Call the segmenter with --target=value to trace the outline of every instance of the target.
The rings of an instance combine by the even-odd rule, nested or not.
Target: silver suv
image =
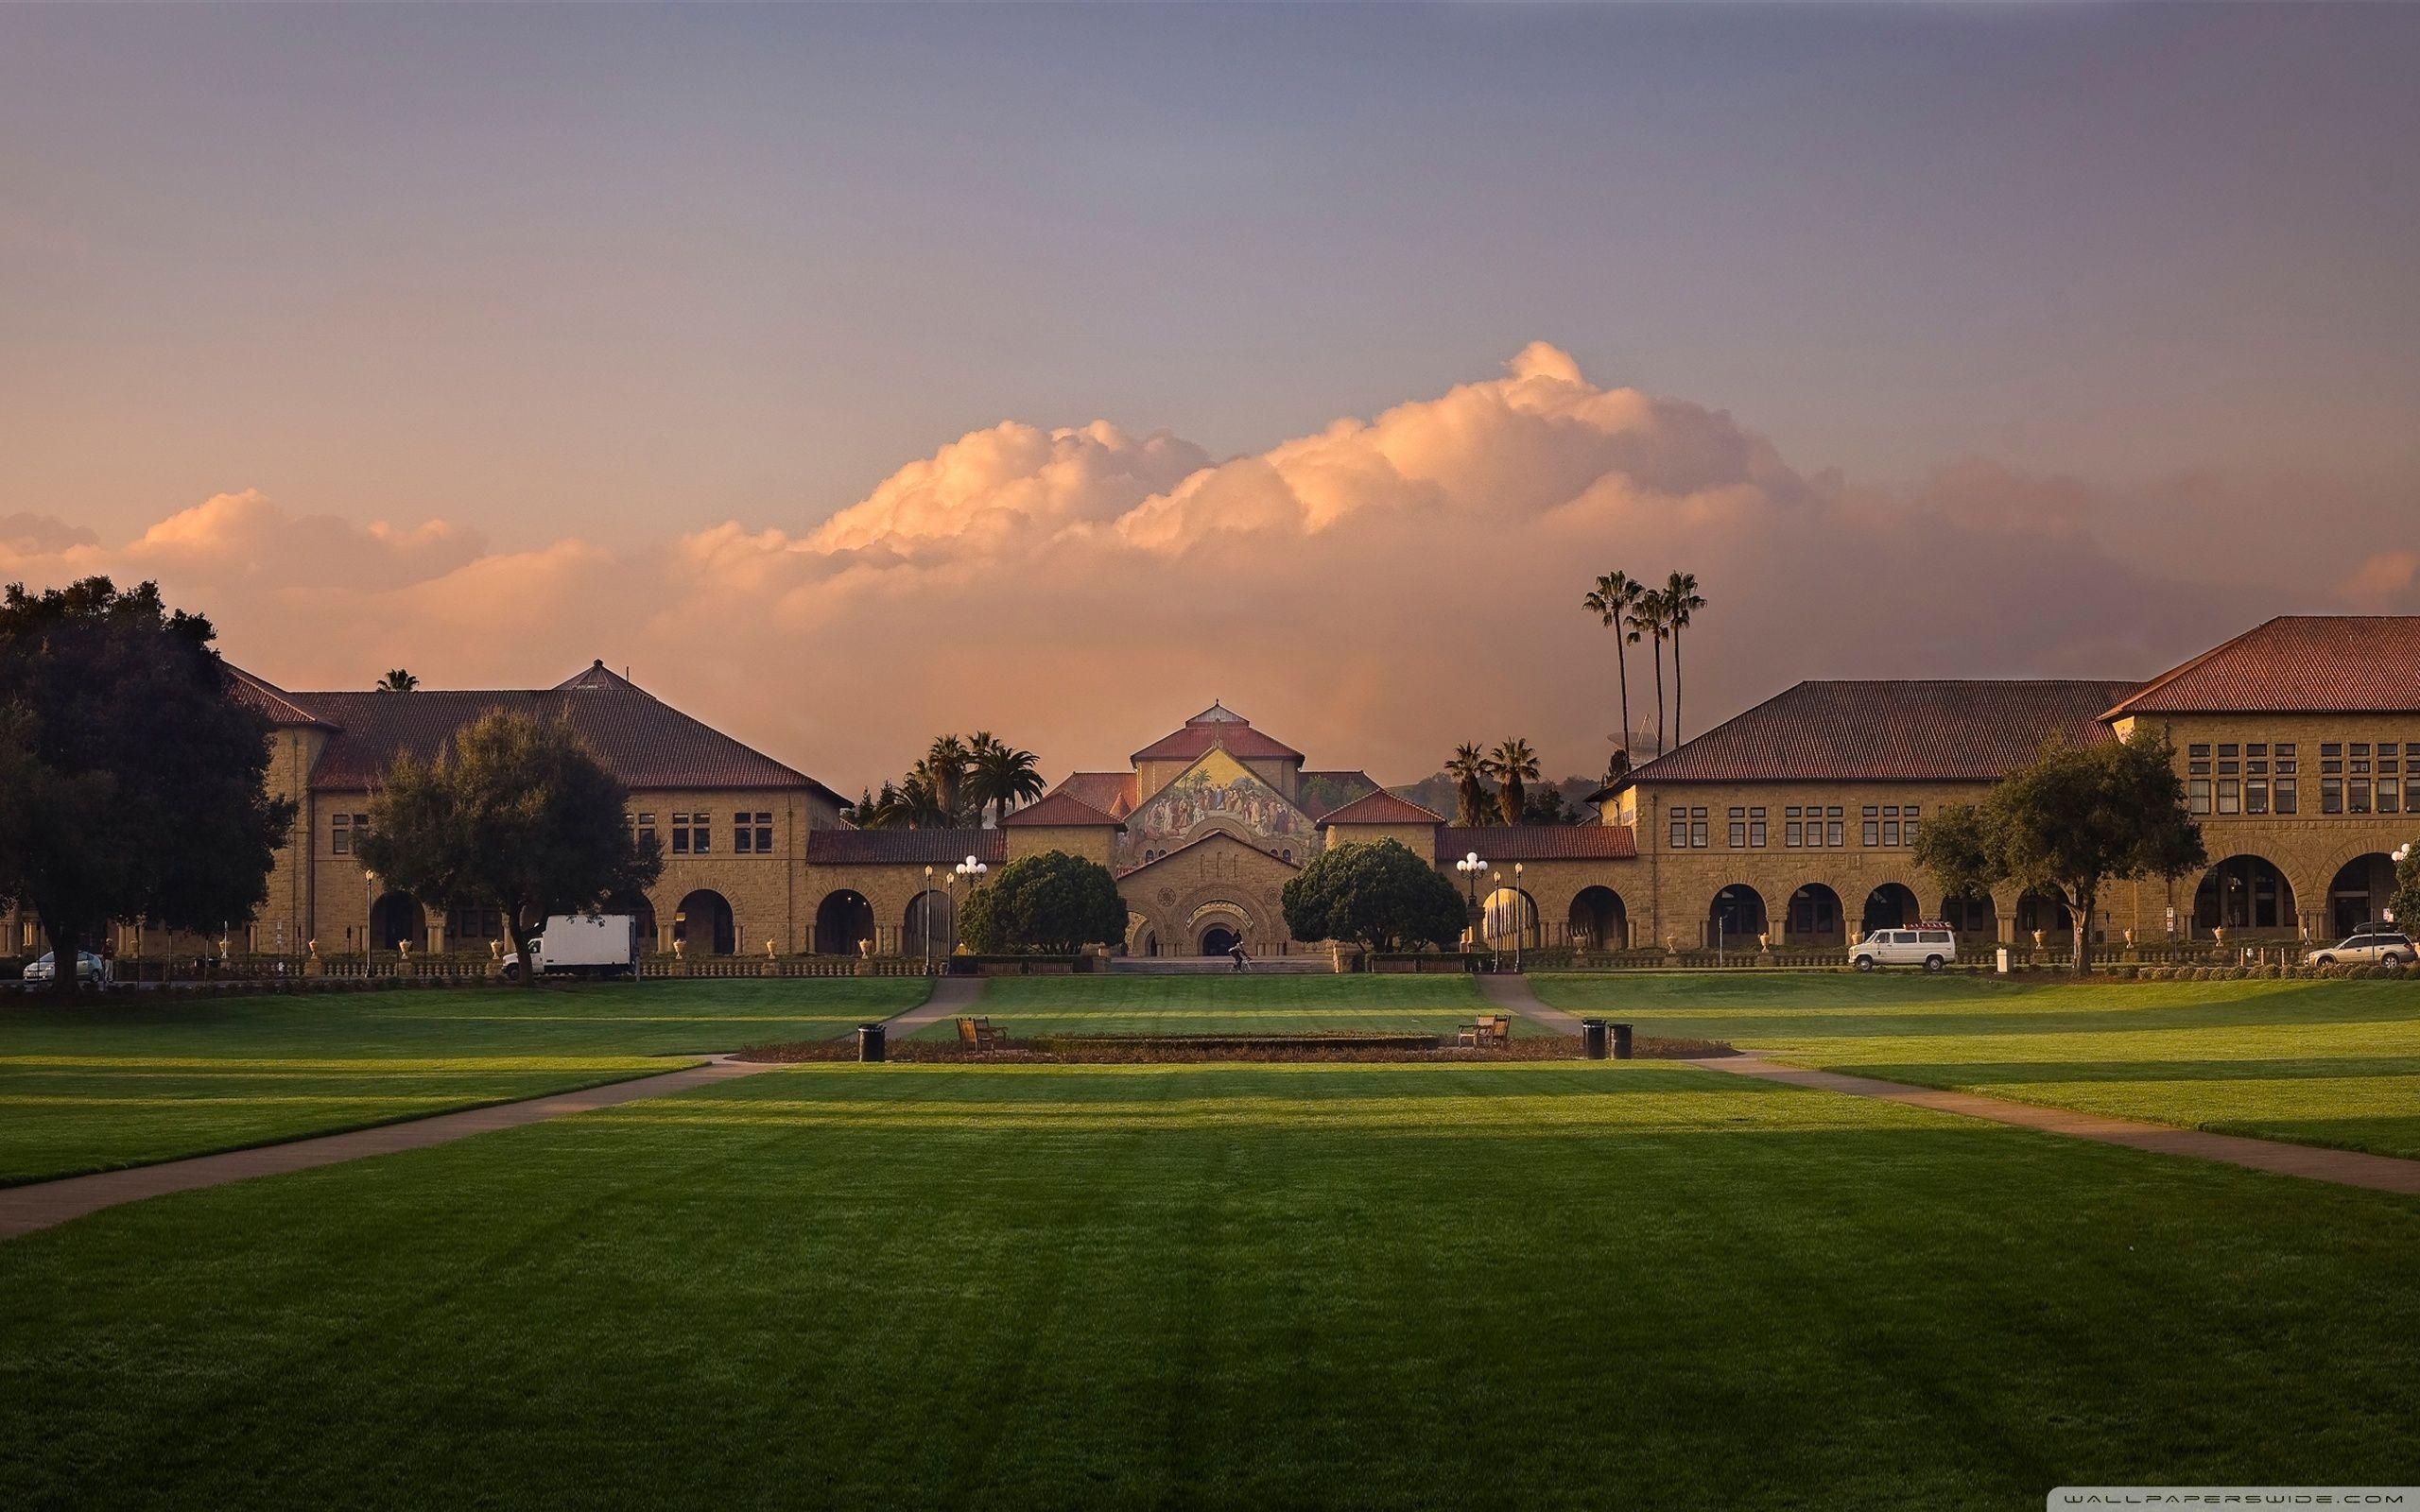
[[[2416,958],[2413,941],[2408,934],[2382,928],[2376,928],[2354,934],[2337,945],[2315,949],[2306,957],[2308,964],[2324,966],[2328,965],[2383,964],[2399,966],[2411,964]]]

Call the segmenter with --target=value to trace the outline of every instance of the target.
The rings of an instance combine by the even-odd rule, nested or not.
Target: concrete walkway
[[[1577,1037],[1583,1031],[1579,1017],[1543,1004],[1534,996],[1525,976],[1516,972],[1478,973],[1475,979],[1483,996],[1496,1008],[1525,1016],[1563,1035]]]
[[[985,991],[987,979],[980,976],[943,975],[935,978],[927,999],[920,1005],[885,1021],[890,1040],[904,1039],[917,1030],[942,1019],[971,1012]]]
[[[774,1069],[774,1063],[745,1063],[720,1057],[702,1065],[580,1091],[491,1106],[357,1130],[137,1167],[0,1189],[0,1241],[22,1236],[103,1209],[153,1196],[440,1144],[481,1133],[518,1126],[680,1091]]]
[[[1970,1092],[1934,1090],[1838,1073],[1777,1065],[1752,1055],[1695,1059],[1685,1063],[1760,1079],[1967,1116],[2053,1134],[2164,1154],[2185,1156],[2342,1185],[2404,1194],[2420,1194],[2420,1161],[2360,1152],[2329,1149],[2164,1125],[2063,1108],[2033,1106]]]

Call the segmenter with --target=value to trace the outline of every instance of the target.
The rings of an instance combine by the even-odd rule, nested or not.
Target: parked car
[[[1927,971],[1939,972],[1957,956],[1955,933],[1945,924],[1927,924],[1911,929],[1876,930],[1852,948],[1852,963],[1858,971],[1870,971],[1886,965],[1916,965]]]
[[[2354,934],[2336,945],[2315,948],[2305,957],[2309,965],[2368,964],[2408,965],[2415,959],[2414,944],[2409,934],[2382,928]]]
[[[637,919],[631,915],[581,915],[549,916],[530,945],[541,975],[637,976],[638,954]],[[501,969],[506,980],[518,980],[524,967],[518,952],[504,956]]]
[[[77,974],[79,985],[88,984],[106,986],[110,980],[110,966],[102,958],[89,952],[80,952],[78,960]],[[55,981],[56,971],[53,953],[46,953],[24,968],[23,979],[29,988],[36,984],[47,985]]]

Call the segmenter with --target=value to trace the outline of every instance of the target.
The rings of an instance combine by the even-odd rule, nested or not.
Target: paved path
[[[2033,1106],[1969,1092],[1934,1090],[1838,1073],[1776,1065],[1753,1055],[1693,1059],[1689,1064],[1755,1078],[1968,1116],[2034,1130],[2164,1154],[2187,1156],[2338,1184],[2406,1194],[2420,1194],[2420,1161],[2359,1152],[2328,1149],[2151,1124],[2064,1108]]]
[[[1526,1016],[1548,1027],[1558,1034],[1578,1037],[1583,1030],[1579,1017],[1545,1005],[1534,996],[1525,976],[1517,973],[1478,973],[1476,980],[1483,996],[1495,1007]]]
[[[703,1065],[585,1090],[470,1109],[358,1130],[0,1190],[0,1239],[16,1238],[112,1206],[164,1194],[434,1145],[477,1134],[536,1123],[699,1087],[774,1069],[775,1063],[743,1063],[721,1057]]]
[[[983,995],[989,979],[979,976],[942,975],[935,978],[930,993],[925,1002],[886,1021],[890,1040],[903,1040],[918,1029],[945,1018],[971,1011]]]

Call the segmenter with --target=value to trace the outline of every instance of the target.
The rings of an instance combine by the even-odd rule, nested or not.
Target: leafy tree
[[[2058,898],[2068,907],[2074,927],[2074,972],[2089,971],[2089,941],[2102,886],[2107,883],[2149,876],[2172,879],[2205,865],[2206,855],[2199,830],[2187,812],[2173,748],[2163,732],[2142,726],[2126,741],[2081,747],[2054,736],[2030,765],[2007,775],[1979,804],[1949,806],[1926,822],[1914,855],[1952,897],[2005,885]]]
[[[1357,943],[1372,951],[1385,951],[1421,944],[1449,945],[1458,939],[1468,922],[1464,899],[1448,879],[1397,840],[1347,844],[1329,846],[1285,884],[1280,896],[1288,929],[1300,940],[1333,939]]]
[[[1684,741],[1681,717],[1683,687],[1681,655],[1681,632],[1691,625],[1694,611],[1705,607],[1706,602],[1698,593],[1698,581],[1693,574],[1675,571],[1669,576],[1663,593],[1663,619],[1672,642],[1674,680],[1672,704],[1673,740],[1676,745]]]
[[[1037,759],[1032,752],[1012,747],[985,730],[978,730],[967,741],[970,762],[966,786],[978,822],[986,806],[994,811],[995,824],[1003,820],[1012,809],[1040,798],[1046,787],[1037,768]]]
[[[1488,823],[1488,805],[1485,783],[1493,771],[1488,758],[1478,744],[1466,742],[1459,745],[1444,769],[1455,784],[1457,824],[1466,827]]]
[[[1573,808],[1561,785],[1547,785],[1529,790],[1519,822],[1526,825],[1573,825],[1597,822],[1594,814]]]
[[[444,906],[492,904],[499,910],[516,954],[529,961],[527,919],[574,912],[596,912],[612,893],[643,890],[657,879],[663,863],[654,840],[635,840],[626,818],[627,793],[568,725],[498,711],[462,727],[432,763],[401,756],[369,802],[371,832],[356,848],[366,868],[423,901]],[[522,982],[534,986],[538,974],[525,969]]]
[[[419,679],[405,668],[390,669],[375,686],[375,691],[389,693],[406,693],[416,691],[419,685]]]
[[[1111,871],[1093,861],[1055,850],[1021,858],[1008,865],[970,897],[962,912],[963,936],[977,953],[1030,952],[1073,955],[1088,945],[1113,943],[1124,939],[1128,912]]]
[[[1503,820],[1507,825],[1519,824],[1526,807],[1526,782],[1540,777],[1540,764],[1535,751],[1524,738],[1512,737],[1497,745],[1488,755],[1488,768],[1499,781],[1498,805]]]
[[[78,954],[110,920],[142,919],[172,930],[215,932],[253,913],[265,900],[274,852],[293,821],[293,804],[267,796],[269,722],[228,695],[229,678],[206,617],[167,610],[152,582],[123,592],[97,576],[35,595],[13,584],[0,604],[0,894],[28,903],[39,915],[59,970],[53,989],[73,993]]]
[[[2394,921],[2407,932],[2420,931],[2420,846],[2408,841],[2394,852],[2396,889],[2390,904]]]
[[[1615,633],[1619,688],[1620,732],[1616,737],[1624,768],[1628,768],[1631,728],[1627,688],[1627,645],[1636,644],[1640,637],[1630,622],[1630,611],[1647,591],[1644,584],[1618,571],[1599,576],[1592,591],[1583,597],[1583,609],[1599,616],[1603,627]]]
[[[1611,786],[1623,781],[1633,769],[1630,754],[1626,748],[1617,748],[1610,755],[1601,786]]]

